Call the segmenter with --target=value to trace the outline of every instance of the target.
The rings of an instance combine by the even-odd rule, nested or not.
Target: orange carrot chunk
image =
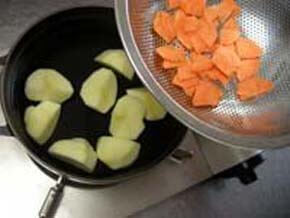
[[[260,61],[259,59],[254,59],[252,60],[245,60],[241,61],[241,65],[240,66],[237,70],[236,74],[239,81],[241,82],[252,77],[256,76],[259,71],[261,62]]]
[[[261,48],[254,42],[252,40],[241,37],[237,40],[236,44],[237,52],[240,57],[240,58],[245,59],[252,59],[256,58],[261,57],[263,52],[262,48]]]
[[[177,37],[181,44],[186,48],[190,50],[192,49],[191,36],[191,35],[184,32],[178,32],[177,35]]]
[[[198,32],[197,32],[199,36],[208,47],[212,47],[216,41],[217,37],[218,37],[217,32],[215,25],[212,22],[208,21],[204,20],[206,19],[201,19],[199,22],[199,28]]]
[[[183,11],[188,14],[199,17],[202,17],[204,13],[206,5],[206,0],[183,0],[180,6]]]
[[[230,45],[237,41],[239,39],[240,35],[240,30],[234,18],[231,18],[222,28],[220,32],[219,40],[222,45]]]
[[[220,32],[220,43],[223,45],[228,45],[232,44],[237,41],[240,36],[240,31],[237,29],[222,29]]]
[[[162,46],[156,49],[157,54],[163,58],[164,59],[169,61],[178,62],[182,62],[186,61],[185,52],[184,50],[180,48],[176,48],[172,46]]]
[[[238,84],[237,90],[237,94],[240,100],[245,101],[243,100],[248,100],[262,95],[266,93],[268,93],[273,89],[274,85],[272,82],[261,78],[255,77],[252,78],[247,80],[246,80]]]
[[[230,29],[239,29],[239,26],[237,22],[235,17],[233,17],[229,19],[228,20],[223,26],[223,28]]]
[[[196,88],[194,97],[192,102],[195,107],[203,107],[210,106],[214,107],[218,105],[223,95],[223,93],[220,88],[216,85],[209,81],[200,81]]]
[[[217,68],[223,72],[226,76],[231,77],[232,75],[236,70],[239,66],[241,61],[240,60],[240,59],[234,51],[227,47],[221,46],[214,52],[213,61],[213,62]]]
[[[189,87],[185,89],[183,89],[183,90],[188,97],[192,97],[195,93],[196,89],[196,86],[192,85],[194,86]],[[200,80],[196,80],[197,84],[199,81]]]
[[[219,5],[219,18],[222,23],[223,23],[229,18],[232,16],[238,16],[240,13],[241,9],[237,3],[236,4],[235,0],[222,0],[222,1]]]
[[[186,17],[184,25],[184,30],[187,32],[195,32],[199,27],[199,21],[196,17],[192,16],[187,16],[189,17]]]
[[[194,94],[195,90],[195,88],[198,84],[199,83],[199,79],[197,75],[193,72],[192,71],[189,65],[188,65],[178,68],[177,74],[175,76],[172,82],[173,84],[181,88],[182,88],[186,95],[187,95],[190,97]]]
[[[191,67],[192,71],[197,72],[209,70],[212,68],[213,68],[213,64],[211,60],[205,56],[201,55],[196,55],[191,57]]]
[[[202,78],[209,79],[213,81],[215,81],[219,82],[224,86],[225,86],[229,83],[230,79],[219,70],[218,69],[214,67],[214,68],[210,69],[212,70],[205,71],[201,73],[200,74]]]
[[[196,53],[200,54],[203,53],[210,51],[209,47],[205,44],[205,42],[198,36],[200,35],[195,34],[191,34],[190,36],[191,44]]]
[[[180,81],[183,81],[195,78],[197,78],[196,72],[195,74],[191,69],[190,65],[186,65],[182,67],[179,67],[176,75],[177,75]]]
[[[168,5],[170,9],[174,9],[180,7],[181,4],[181,0],[168,0]]]
[[[216,20],[218,18],[219,14],[219,7],[217,5],[213,5],[213,6],[208,7],[205,9],[204,16],[205,17],[207,21],[212,22]]]
[[[185,11],[179,10],[178,9],[175,13],[174,18],[174,27],[178,33],[179,32],[182,31],[183,33],[184,29],[185,21],[187,16],[186,15],[184,12]]]
[[[168,43],[169,43],[176,37],[176,33],[174,27],[173,18],[167,13],[162,11],[156,13],[153,23],[153,28],[156,33],[163,39]]]
[[[181,67],[187,64],[187,62],[176,62],[164,60],[162,65],[164,69],[171,69]]]
[[[177,38],[184,47],[190,50],[192,49],[191,41],[190,39],[190,35],[187,34],[185,30],[185,25],[187,17],[183,11],[181,10],[177,10],[174,17],[174,26],[177,33]]]

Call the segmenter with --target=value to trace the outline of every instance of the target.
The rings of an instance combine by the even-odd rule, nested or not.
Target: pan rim
[[[81,184],[88,185],[104,185],[113,184],[125,181],[135,177],[143,174],[152,169],[168,156],[173,153],[175,149],[170,149],[173,150],[165,153],[149,164],[145,166],[140,167],[137,172],[127,172],[121,175],[113,176],[111,178],[97,179],[85,178],[84,176],[80,176],[65,172],[65,171],[53,166],[40,158],[38,155],[33,152],[25,145],[26,143],[18,132],[17,128],[13,125],[13,121],[9,114],[6,102],[7,102],[6,96],[4,90],[5,85],[4,85],[7,74],[7,69],[12,58],[12,55],[18,51],[18,46],[23,40],[26,35],[32,31],[36,27],[42,24],[46,20],[52,17],[58,16],[64,13],[80,10],[90,10],[94,9],[101,10],[108,10],[114,12],[113,8],[109,7],[103,7],[94,5],[92,6],[86,6],[72,7],[65,9],[59,10],[51,14],[40,19],[36,22],[32,24],[28,29],[21,34],[13,45],[7,57],[6,62],[2,70],[0,83],[2,91],[0,95],[1,100],[1,104],[3,111],[4,116],[7,122],[7,124],[12,131],[14,135],[13,137],[17,138],[27,154],[38,164],[45,169],[54,174],[58,176],[64,176],[67,180]],[[186,132],[186,127],[184,127],[184,136]]]

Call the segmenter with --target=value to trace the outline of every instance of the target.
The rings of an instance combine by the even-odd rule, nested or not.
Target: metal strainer
[[[234,82],[226,88],[225,97],[216,109],[197,109],[192,107],[190,100],[183,92],[171,85],[170,73],[164,71],[161,66],[161,59],[155,55],[155,48],[165,44],[152,30],[152,21],[156,11],[165,10],[166,0],[115,0],[116,15],[120,33],[125,47],[138,75],[155,96],[175,117],[194,131],[212,140],[226,145],[250,148],[276,148],[286,146],[290,143],[290,32],[290,1],[280,0],[245,0],[237,1],[242,8],[242,12],[239,21],[244,35],[255,41],[264,49],[264,53],[261,70],[261,75],[275,83],[275,90],[270,94],[260,99],[247,102],[241,102],[236,98]],[[214,0],[208,3],[216,3]]]

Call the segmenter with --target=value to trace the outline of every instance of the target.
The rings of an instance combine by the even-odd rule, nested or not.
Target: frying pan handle
[[[5,50],[1,50],[0,53],[0,67],[4,66],[6,63],[7,57],[8,59],[9,49],[3,49]]]
[[[8,127],[4,124],[6,123],[3,116],[2,118],[1,116],[0,123],[0,135],[3,136],[13,136],[11,131],[10,131],[9,127]],[[6,63],[9,52],[9,49],[5,49],[0,51],[0,72],[2,72],[2,69],[3,67]],[[0,106],[0,110],[2,110],[1,108]]]
[[[58,204],[61,199],[62,193],[65,183],[65,178],[64,176],[60,176],[57,181],[55,185],[56,186],[51,187],[45,199],[39,212],[39,218],[46,218],[53,217],[54,214],[57,208]]]

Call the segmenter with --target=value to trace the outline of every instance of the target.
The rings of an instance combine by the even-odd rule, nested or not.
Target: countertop
[[[180,218],[194,217],[203,218],[227,218],[231,217],[238,218],[243,218],[247,217],[252,218],[283,218],[290,217],[290,209],[289,205],[290,199],[290,148],[263,153],[266,160],[256,171],[260,179],[255,183],[249,186],[242,186],[236,179],[226,180],[211,180],[197,186],[192,187],[180,194],[152,207],[131,216],[135,218],[155,217],[161,218],[165,217]],[[0,0],[0,51],[9,48],[23,31],[38,19],[58,10],[75,6],[96,5],[101,5],[108,6],[112,5],[112,0],[56,0],[50,1],[46,0]]]

